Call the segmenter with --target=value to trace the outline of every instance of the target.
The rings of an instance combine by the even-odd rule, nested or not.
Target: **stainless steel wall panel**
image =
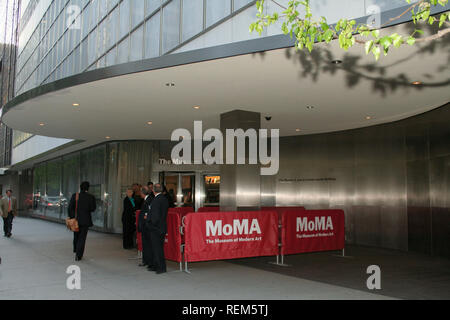
[[[431,220],[430,191],[429,164],[428,160],[415,160],[407,163],[407,201],[408,223],[408,234],[409,250],[410,250],[431,254]]]
[[[450,106],[447,105],[436,110],[401,121],[372,127],[327,134],[280,138],[280,171],[274,179],[276,204],[280,206],[302,205],[309,209],[322,208],[342,208],[346,213],[346,235],[347,243],[352,243],[403,250],[412,250],[426,253],[437,252],[447,255],[450,239],[448,210],[450,202],[449,177],[450,159]]]
[[[234,149],[234,164],[226,164],[221,166],[220,205],[222,210],[245,210],[245,208],[259,208],[261,204],[261,192],[260,165],[249,165],[249,143],[246,144],[246,160],[244,165],[237,164],[237,143],[235,138]],[[236,110],[220,115],[220,124],[222,133],[225,135],[227,129],[241,129],[245,131],[249,129],[254,129],[258,131],[261,127],[261,117],[260,113],[251,112],[239,110]],[[226,150],[224,150],[224,159],[226,159]]]

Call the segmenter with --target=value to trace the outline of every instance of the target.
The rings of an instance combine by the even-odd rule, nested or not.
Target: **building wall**
[[[0,108],[3,108],[4,105],[14,98],[15,70],[16,65],[17,41],[17,37],[18,21],[19,17],[18,13],[20,6],[19,0],[8,0],[0,2],[0,20],[2,25],[0,29]],[[11,165],[11,160],[12,130],[0,122],[0,168],[4,168]]]
[[[22,18],[18,44],[18,53],[16,91],[17,95],[44,84],[73,75],[92,70],[133,61],[157,57],[166,54],[250,39],[258,37],[257,33],[249,34],[248,29],[250,23],[256,20],[255,0],[58,0],[41,0],[32,2]],[[382,0],[344,0],[339,1],[331,0],[312,0],[311,5],[316,16],[326,16],[329,22],[335,22],[340,17],[356,18],[368,15],[368,8],[373,4],[379,5],[381,10],[386,11],[406,4],[401,0],[390,1]],[[281,33],[280,25],[271,26],[262,36],[267,36]],[[270,1],[266,1],[265,12],[270,13],[282,10]],[[287,4],[288,0],[280,0],[281,4]]]
[[[342,208],[346,214],[346,239],[348,243],[420,252],[450,257],[450,225],[450,135],[450,104],[438,109],[403,121],[355,130],[327,134],[282,138],[280,142],[280,170],[278,176],[261,178],[261,205],[274,205],[283,206],[302,205],[309,209],[320,208]]]

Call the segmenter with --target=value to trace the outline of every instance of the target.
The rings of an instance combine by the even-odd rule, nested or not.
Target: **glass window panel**
[[[85,9],[82,14],[82,36],[83,38],[88,34],[89,30],[89,20],[91,8],[91,4],[89,3],[87,7]]]
[[[118,64],[128,62],[129,54],[129,37],[126,38],[126,39],[121,42],[118,46]]]
[[[46,176],[47,182],[47,190],[46,195],[44,199],[43,205],[45,213],[43,214],[46,216],[60,219],[61,207],[60,199],[61,169],[61,161],[59,160],[47,162],[47,172]]]
[[[143,52],[143,26],[139,28],[131,34],[131,46],[130,57],[130,61],[142,60]]]
[[[99,20],[100,20],[106,16],[107,12],[107,6],[108,4],[106,0],[102,0],[104,1],[99,1]]]
[[[207,0],[206,3],[206,27],[210,26],[229,15],[231,12],[231,5],[230,0]]]
[[[97,45],[96,40],[97,42],[97,30],[96,30],[90,34],[88,38],[88,65],[89,65],[95,61],[97,57],[96,51]]]
[[[80,46],[77,46],[73,52],[74,57],[73,60],[73,65],[74,63],[73,70],[73,74],[81,73],[80,72]]]
[[[88,54],[87,39],[86,39],[82,42],[81,47],[81,57],[80,72],[87,68],[88,64]]]
[[[146,22],[145,45],[145,58],[150,58],[159,56],[160,48],[160,14],[159,12],[151,18]]]
[[[106,58],[106,66],[110,66],[115,65],[116,53],[116,47],[115,47],[107,53]]]
[[[33,209],[35,214],[43,215],[44,213],[43,199],[44,199],[46,191],[45,192],[46,186],[46,164],[42,164],[35,167],[33,171]]]
[[[180,0],[174,0],[163,8],[163,30],[162,44],[163,54],[175,47],[179,44],[179,35],[180,29],[179,31],[180,21]]]
[[[117,6],[117,4],[119,0],[106,0],[108,4],[108,11],[112,9],[116,4]]]
[[[138,1],[131,1],[132,7],[132,19],[131,24],[132,22],[131,29],[132,29],[137,26],[137,25],[143,21],[144,17],[145,10],[144,9],[145,2],[142,0]]]
[[[183,13],[182,22],[183,20],[182,29],[182,40],[184,41],[192,37],[202,31],[203,27],[203,0],[183,0]]]
[[[119,10],[118,8],[115,8],[111,13],[109,17],[108,18],[108,25],[107,29],[108,33],[107,38],[107,48],[109,48],[114,45],[117,41],[117,25]]]
[[[96,199],[97,208],[95,212],[92,213],[92,217],[94,225],[100,227],[104,227],[104,221],[103,202],[102,202],[105,183],[104,170],[105,172],[105,146],[95,148],[81,151],[81,160],[80,181],[88,181],[90,185],[89,193],[93,195]]]
[[[91,6],[89,21],[89,30],[91,30],[97,25],[98,21],[98,5],[99,1],[91,1],[91,3],[90,8]]]
[[[130,30],[130,5],[129,1],[123,1],[120,5],[120,12],[119,33],[119,39],[125,36]]]
[[[234,2],[234,9],[235,11],[239,9],[252,2],[254,0],[233,0]]]
[[[147,3],[145,4],[147,5],[146,10],[146,15],[148,15],[152,13],[161,6],[161,0],[146,0]]]
[[[100,56],[104,54],[106,49],[107,26],[107,20],[105,20],[99,25],[97,35],[97,56]]]
[[[68,205],[71,198],[73,194],[79,191],[79,183],[80,155],[78,152],[77,154],[70,156],[64,157],[63,160],[62,194],[61,202],[62,210],[62,218],[67,216]]]

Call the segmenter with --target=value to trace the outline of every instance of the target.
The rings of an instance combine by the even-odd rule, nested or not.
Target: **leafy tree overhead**
[[[345,50],[358,44],[364,46],[366,54],[372,54],[378,60],[381,54],[387,55],[392,47],[398,48],[406,44],[412,46],[417,43],[438,39],[450,33],[450,12],[446,11],[437,16],[431,14],[432,7],[439,6],[445,7],[449,0],[422,0],[411,3],[411,0],[404,0],[410,6],[401,14],[391,19],[384,25],[357,24],[356,20],[341,19],[335,24],[329,24],[325,17],[318,18],[313,15],[309,0],[300,1],[296,0],[289,1],[287,7],[274,0],[270,0],[281,9],[282,13],[264,14],[264,0],[258,0],[256,6],[258,11],[257,20],[250,25],[250,32],[256,31],[261,35],[264,29],[278,21],[282,21],[281,29],[285,35],[289,34],[291,38],[295,37],[295,48],[301,50],[305,48],[312,52],[316,43],[324,42],[328,43],[335,39],[339,40],[340,47]],[[416,29],[410,34],[404,35],[396,33],[388,35],[381,35],[380,30],[388,24],[400,19],[410,13]],[[424,37],[423,24],[439,26],[437,33]]]

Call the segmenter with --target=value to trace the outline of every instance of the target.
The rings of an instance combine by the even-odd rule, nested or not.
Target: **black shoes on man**
[[[157,270],[154,266],[147,266],[147,270],[150,271],[156,272],[156,274],[161,274],[167,272],[164,270],[165,271],[161,270]]]

